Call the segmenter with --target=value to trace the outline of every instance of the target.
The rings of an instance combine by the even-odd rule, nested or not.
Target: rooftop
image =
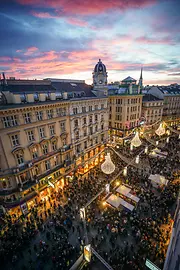
[[[143,101],[142,99],[143,102],[154,101],[163,101],[163,99],[160,99],[156,97],[151,94],[145,94],[143,97]]]

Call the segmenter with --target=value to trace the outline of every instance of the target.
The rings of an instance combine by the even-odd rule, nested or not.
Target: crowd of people
[[[86,209],[86,227],[80,218],[79,210],[89,202],[97,193],[104,188],[106,183],[113,179],[117,174],[127,163],[117,158],[114,153],[113,160],[116,166],[116,170],[112,175],[108,177],[103,174],[99,168],[92,169],[87,175],[75,177],[74,181],[55,192],[47,201],[41,202],[41,212],[39,205],[34,206],[31,211],[24,219],[22,223],[12,223],[10,215],[6,217],[7,223],[7,228],[0,238],[0,259],[3,269],[11,270],[22,269],[69,269],[82,253],[84,244],[91,243],[92,247],[116,270],[144,269],[145,261],[148,257],[162,269],[165,257],[172,226],[172,221],[179,185],[178,178],[180,175],[178,171],[179,153],[179,145],[176,137],[170,138],[169,144],[164,145],[168,155],[166,159],[154,159],[144,155],[140,158],[147,158],[152,171],[166,176],[169,181],[168,186],[163,189],[154,190],[146,172],[134,167],[128,167],[128,173],[126,178],[121,175],[119,181],[129,185],[140,200],[133,212],[128,212],[124,209],[115,209],[107,205],[101,204],[106,192],[102,192]],[[84,267],[91,269],[94,258],[92,255],[92,262]],[[111,188],[115,188],[115,183]]]

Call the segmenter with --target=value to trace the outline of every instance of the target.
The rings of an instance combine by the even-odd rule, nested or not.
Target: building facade
[[[163,99],[160,99],[150,94],[146,94],[143,96],[142,103],[142,114],[141,114],[144,119],[145,117],[145,121],[147,125],[150,125],[157,122],[162,120],[163,108]]]
[[[96,95],[97,91],[93,92],[93,88],[82,81],[48,79],[42,80],[2,80],[1,84],[0,125],[0,199],[4,209],[12,213],[16,213],[20,215],[24,208],[28,209],[35,203],[48,198],[49,195],[60,188],[69,181],[71,181],[75,175],[84,174],[104,159],[104,153],[101,153],[108,137],[108,98],[102,84],[100,93]]]
[[[114,84],[108,85],[109,90],[109,126],[110,136],[120,137],[126,136],[132,129],[138,126],[141,116],[142,100],[143,94],[142,96],[140,85],[136,84],[136,80],[130,77],[128,77],[122,81],[121,84]]]
[[[166,86],[155,86],[151,87],[148,91],[148,93],[153,95],[160,99],[163,99],[163,117],[162,115],[163,120],[172,120],[179,119],[180,115],[180,105],[179,107],[180,101],[180,86],[176,84],[172,84],[174,85]]]

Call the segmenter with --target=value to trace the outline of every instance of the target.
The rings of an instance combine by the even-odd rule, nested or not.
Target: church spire
[[[143,79],[142,74],[143,68],[141,66],[141,70],[139,82],[140,89],[144,88],[143,87]]]

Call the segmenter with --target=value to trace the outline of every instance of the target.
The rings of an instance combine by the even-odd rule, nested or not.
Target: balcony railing
[[[5,196],[10,195],[18,191],[20,189],[17,187],[13,188],[7,189],[1,189],[0,192],[0,196]]]

